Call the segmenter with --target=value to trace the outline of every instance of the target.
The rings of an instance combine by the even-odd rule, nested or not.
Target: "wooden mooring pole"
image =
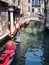
[[[46,29],[46,25],[47,19],[47,6],[48,0],[44,0],[44,13],[45,17],[44,26],[44,31]]]

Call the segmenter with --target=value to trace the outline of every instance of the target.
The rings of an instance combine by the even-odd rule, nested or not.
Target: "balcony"
[[[32,4],[32,7],[40,7],[41,5]]]

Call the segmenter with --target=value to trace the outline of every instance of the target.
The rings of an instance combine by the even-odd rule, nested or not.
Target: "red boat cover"
[[[1,54],[0,59],[0,65],[7,65],[7,64],[10,60],[15,54],[14,50],[6,50],[2,53],[4,54]]]
[[[8,50],[16,50],[17,49],[17,45],[15,44],[6,44],[6,45],[5,49]]]

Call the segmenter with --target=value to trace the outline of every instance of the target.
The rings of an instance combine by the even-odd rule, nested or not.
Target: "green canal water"
[[[21,42],[18,49],[18,53],[15,54],[15,57],[11,64],[12,65],[49,65],[49,33],[46,31],[42,31],[42,27],[41,29],[36,22],[35,25],[33,22],[29,22],[31,23],[26,27],[28,28],[24,28],[24,26],[21,30],[20,36]]]

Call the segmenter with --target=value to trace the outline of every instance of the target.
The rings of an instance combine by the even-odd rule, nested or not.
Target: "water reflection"
[[[26,54],[25,53],[26,60],[26,64],[24,65],[33,65],[31,64],[36,65],[41,65],[40,61],[41,61],[40,55],[41,56],[42,55],[42,51],[39,49],[32,49],[32,52],[29,48],[29,52],[28,50]]]
[[[43,43],[44,41],[43,46],[43,52],[42,61],[42,65],[49,65],[49,30],[47,33],[45,30],[44,35],[44,39]]]
[[[18,50],[19,52],[15,56],[14,60],[11,65],[49,65],[49,33],[46,32],[44,31],[43,33],[41,30],[39,32],[38,27],[36,29],[37,29],[36,33],[33,32],[33,28],[35,28],[33,27],[34,25],[32,24],[32,22],[30,24],[25,30],[23,27],[21,31],[20,37],[21,37],[21,42]],[[32,28],[33,27],[33,28]]]
[[[39,36],[41,36],[42,32],[41,34],[40,32],[40,35],[35,35],[30,37],[30,41],[29,39],[27,43],[28,45],[27,50],[25,54],[26,59],[24,60],[26,61],[25,65],[42,65],[41,60],[42,62],[41,57],[43,55],[42,44],[43,46],[42,42],[43,44],[43,39],[42,38],[44,37],[40,37],[40,39],[39,41]]]

